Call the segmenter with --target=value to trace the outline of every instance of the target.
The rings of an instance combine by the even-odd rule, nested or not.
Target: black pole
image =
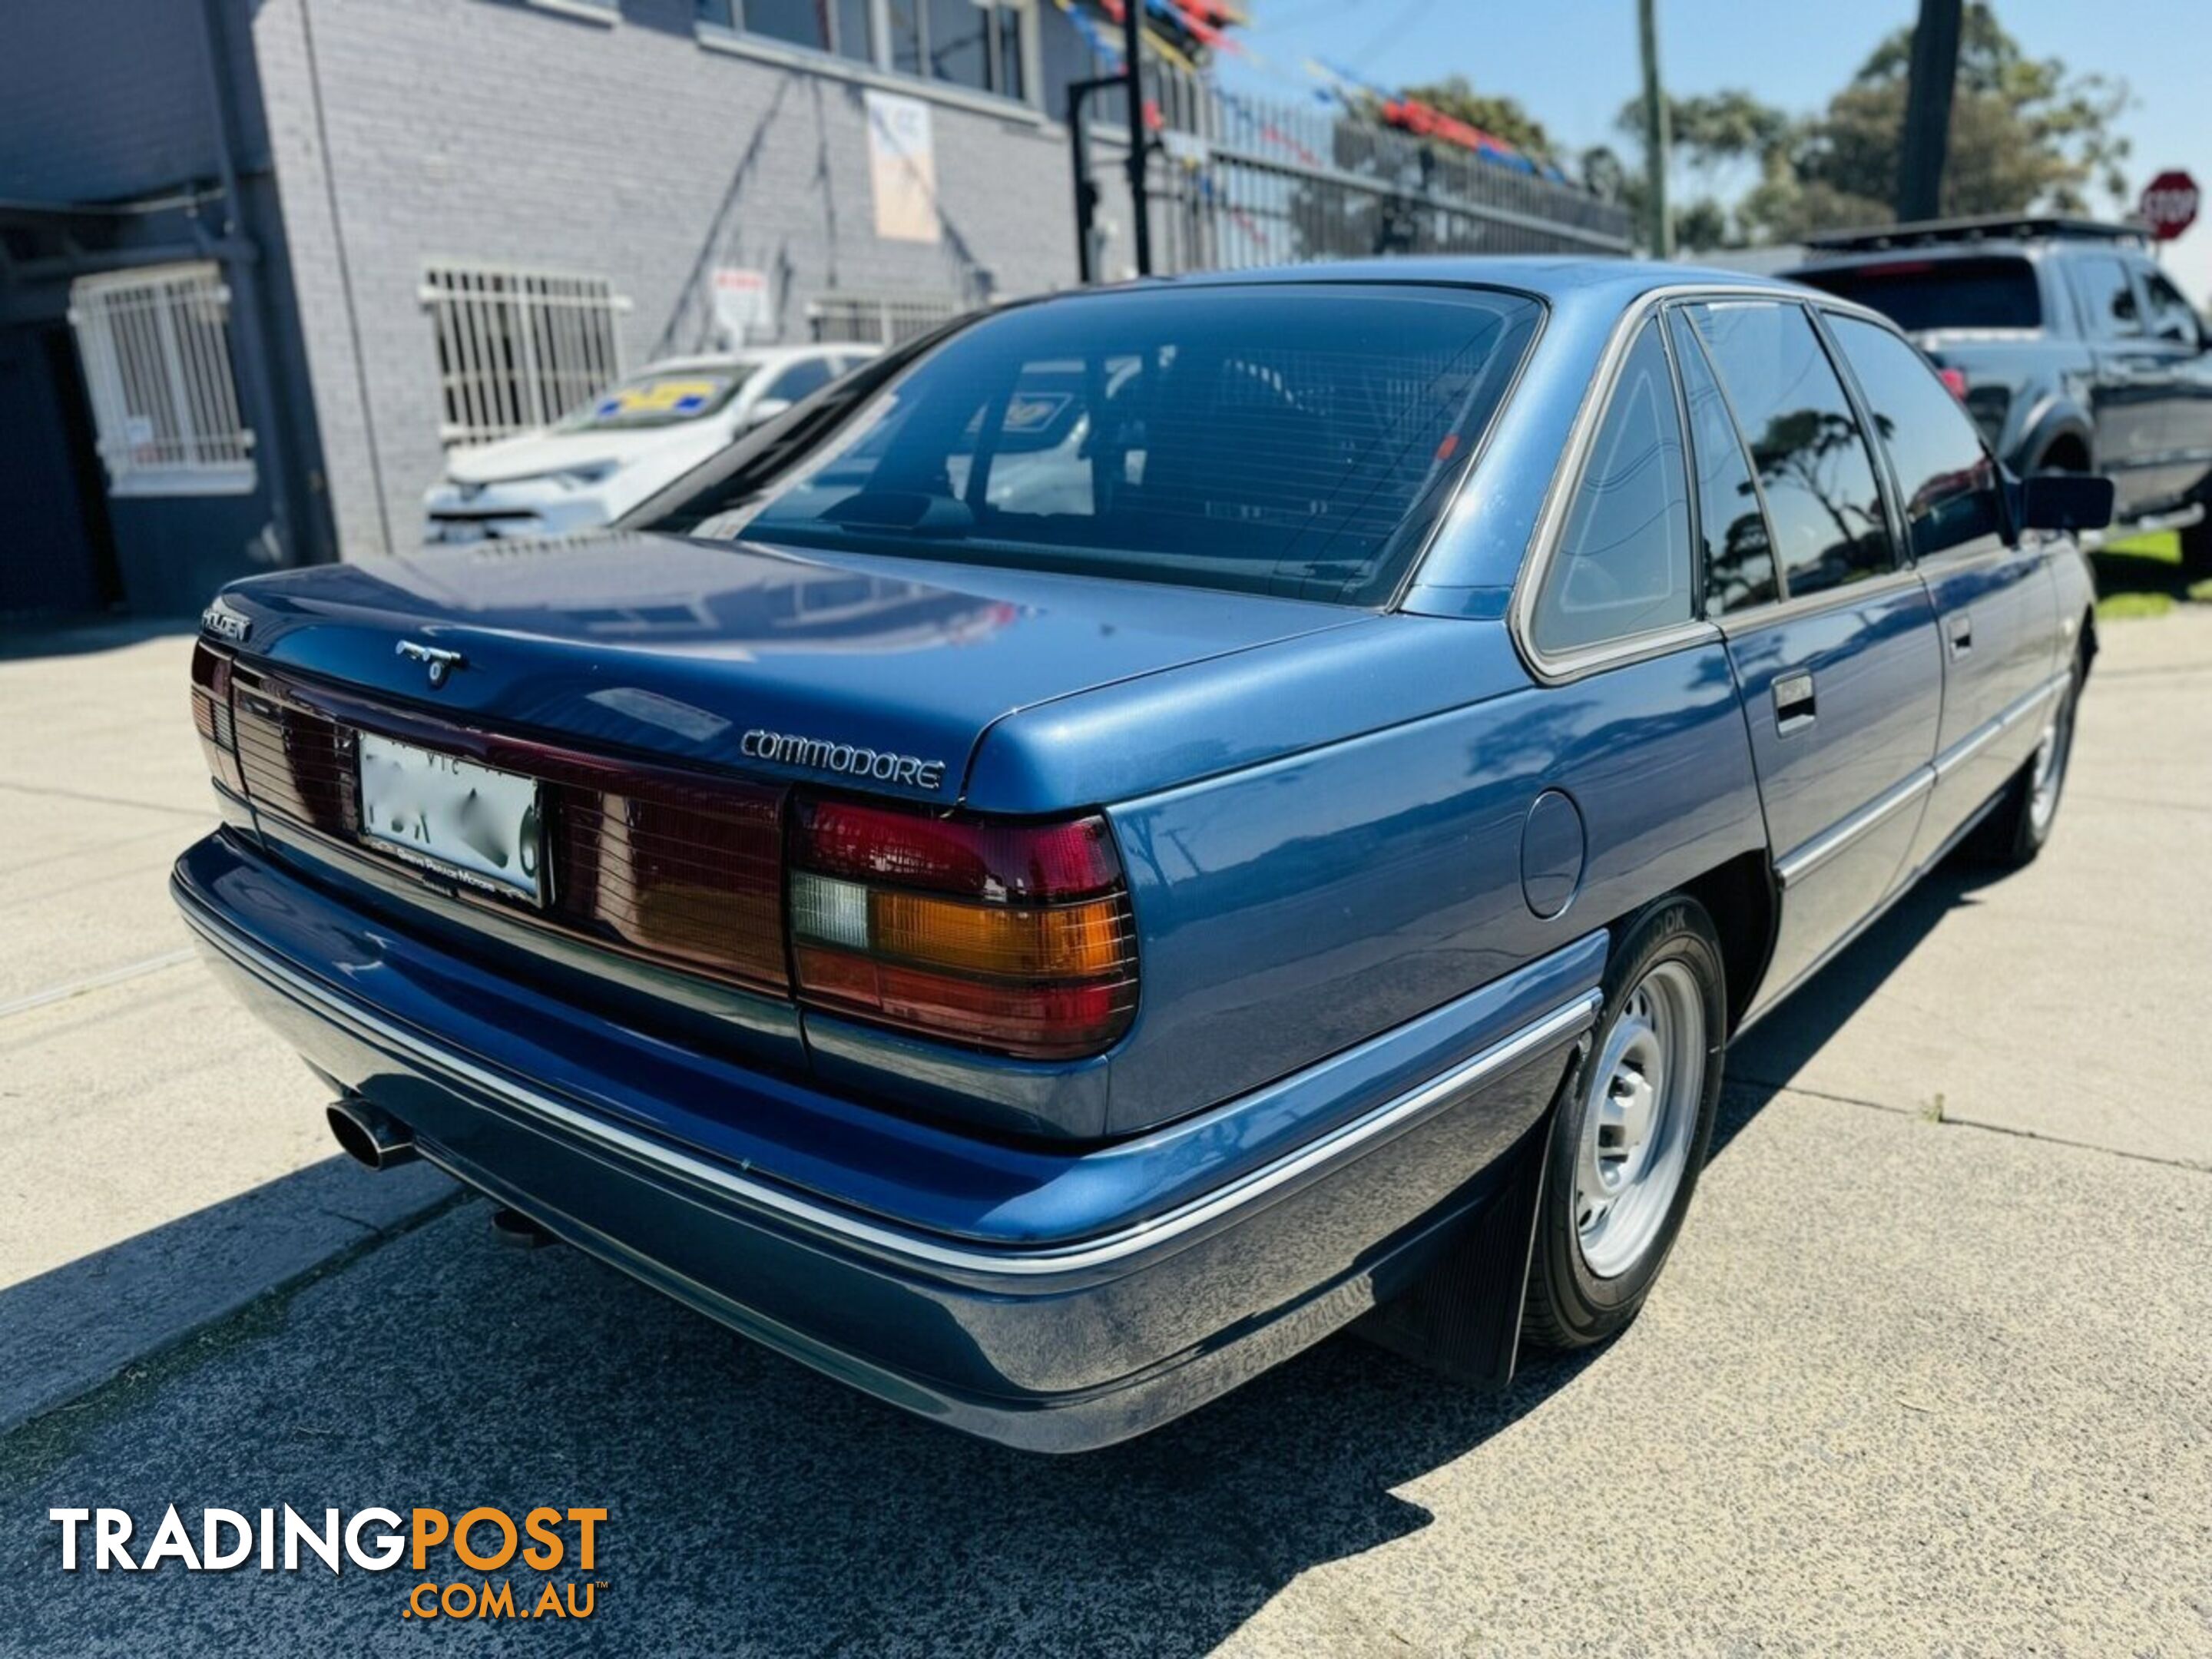
[[[1152,268],[1147,191],[1149,144],[1145,125],[1141,55],[1142,15],[1146,0],[1122,0],[1129,149],[1126,164],[1131,195],[1136,268],[1139,276],[1150,276]]]
[[[1100,191],[1091,174],[1089,111],[1091,97],[1099,91],[1123,86],[1123,77],[1116,75],[1071,82],[1067,90],[1067,121],[1073,179],[1075,217],[1078,240],[1078,271],[1079,283],[1087,286],[1097,281],[1099,250],[1096,216]]]
[[[1908,92],[1895,211],[1900,222],[1938,217],[1961,33],[1961,0],[1921,0],[1918,22],[1912,39]]]

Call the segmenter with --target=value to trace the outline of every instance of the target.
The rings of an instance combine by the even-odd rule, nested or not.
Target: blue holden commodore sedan
[[[242,580],[210,605],[192,669],[193,705],[225,822],[176,864],[173,894],[219,968],[331,1087],[338,1141],[374,1167],[420,1155],[494,1198],[509,1224],[551,1233],[781,1352],[902,1407],[1018,1447],[1079,1450],[1148,1430],[1347,1324],[1474,1384],[1506,1378],[1523,1344],[1573,1349],[1620,1332],[1650,1292],[1693,1196],[1732,1036],[1790,992],[1960,843],[2018,864],[2051,836],[2094,634],[2090,575],[2072,534],[2109,516],[2105,480],[2007,477],[1927,362],[1879,315],[1790,285],[1680,268],[1565,260],[1406,260],[1142,284],[1012,306],[944,328],[792,409],[603,534],[422,552]]]

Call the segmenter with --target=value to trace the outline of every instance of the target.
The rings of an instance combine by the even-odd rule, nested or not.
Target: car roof
[[[1802,297],[1803,290],[1767,275],[1687,264],[1613,257],[1555,255],[1449,255],[1397,256],[1201,274],[1155,281],[1158,285],[1184,288],[1266,283],[1364,283],[1477,285],[1516,289],[1548,299],[1583,298],[1626,303],[1655,289],[1708,283],[1732,289],[1758,289]]]

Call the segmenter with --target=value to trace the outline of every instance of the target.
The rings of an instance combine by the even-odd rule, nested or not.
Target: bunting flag
[[[1262,140],[1289,151],[1305,165],[1318,171],[1328,165],[1309,148],[1259,113],[1243,98],[1218,86],[1214,89],[1217,99],[1235,115],[1242,126]]]
[[[1308,58],[1302,62],[1314,100],[1424,139],[1449,143],[1490,163],[1562,184],[1572,183],[1556,163],[1531,155],[1510,142],[1399,90],[1370,81],[1349,68],[1322,59]],[[1225,33],[1231,27],[1249,26],[1249,17],[1233,0],[1139,0],[1147,14],[1166,20],[1205,49],[1231,53],[1278,79],[1297,83],[1256,49]],[[1236,117],[1241,128],[1317,169],[1328,165],[1304,144],[1208,77],[1216,95]],[[1116,66],[1121,62],[1121,45],[1087,15],[1081,0],[1054,0],[1091,50]],[[1147,26],[1144,37],[1161,58],[1192,75],[1204,72],[1173,43]],[[1092,0],[1112,22],[1122,23],[1126,0]],[[1163,125],[1156,106],[1146,105],[1146,125],[1158,130]]]

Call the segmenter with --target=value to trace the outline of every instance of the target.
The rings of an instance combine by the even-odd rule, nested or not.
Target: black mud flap
[[[1580,1053],[1553,1103],[1504,1157],[1511,1168],[1492,1198],[1466,1220],[1441,1256],[1402,1292],[1363,1316],[1352,1328],[1368,1340],[1473,1389],[1500,1392],[1510,1383],[1515,1372],[1543,1171],[1559,1100],[1581,1074]]]

